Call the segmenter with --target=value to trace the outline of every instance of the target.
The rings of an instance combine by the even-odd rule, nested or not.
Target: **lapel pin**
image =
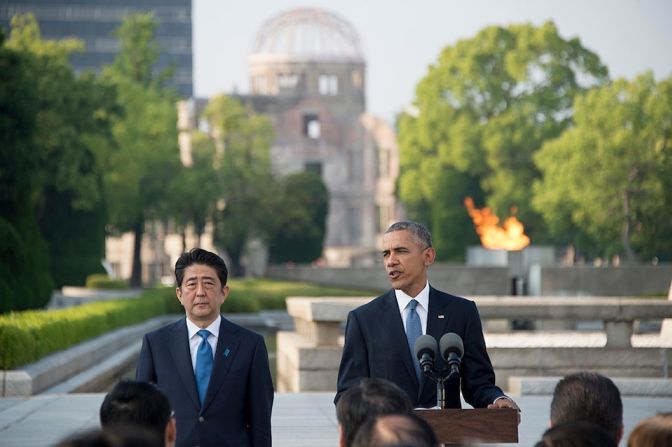
[[[444,319],[444,315],[438,315],[439,320],[440,319]]]
[[[230,349],[228,348],[226,348],[223,353],[224,356],[227,357],[228,357],[229,353],[230,353]]]

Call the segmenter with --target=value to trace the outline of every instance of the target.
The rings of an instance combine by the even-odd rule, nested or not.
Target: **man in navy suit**
[[[271,447],[271,413],[274,394],[265,343],[262,337],[221,317],[220,308],[230,292],[226,284],[228,273],[224,261],[214,253],[195,248],[181,256],[176,263],[177,297],[185,309],[186,317],[144,336],[136,373],[137,380],[155,383],[168,397],[175,414],[177,429],[177,446],[225,447],[235,446]]]
[[[396,222],[383,235],[383,251],[384,265],[393,288],[385,294],[350,312],[346,324],[344,348],[338,375],[336,403],[342,393],[366,377],[377,377],[389,380],[404,390],[416,407],[436,407],[436,385],[421,375],[406,331],[431,335],[438,340],[444,333],[453,332],[463,338],[464,352],[459,377],[448,380],[445,385],[446,407],[461,408],[460,385],[465,400],[475,408],[518,408],[514,401],[507,397],[495,384],[495,375],[487,353],[479,315],[475,304],[471,301],[436,290],[429,285],[426,272],[436,257],[429,232],[423,225],[413,222]],[[446,363],[438,356],[434,364],[440,368]]]

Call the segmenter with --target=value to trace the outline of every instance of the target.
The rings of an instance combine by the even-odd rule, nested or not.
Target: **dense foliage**
[[[318,175],[311,173],[305,172],[288,176],[281,183],[280,194],[282,201],[274,218],[275,229],[269,243],[269,261],[275,263],[287,262],[304,263],[309,263],[318,259],[322,254],[326,229],[329,198],[328,190]]]
[[[462,201],[469,195],[479,204],[485,203],[500,215],[507,215],[514,206],[533,240],[539,241],[548,237],[543,221],[531,204],[532,194],[530,184],[541,176],[532,157],[543,143],[560,135],[571,123],[573,99],[587,88],[607,82],[607,70],[596,55],[582,46],[578,39],[564,40],[552,22],[539,26],[528,25],[494,26],[483,29],[474,37],[445,48],[418,85],[412,107],[399,118],[400,169],[399,196],[407,206],[412,217],[428,223],[435,236],[438,256],[445,260],[463,258],[466,246],[476,240]]]
[[[556,139],[546,142],[534,158],[544,177],[535,183],[534,205],[543,217],[549,229],[558,239],[582,248],[588,254],[613,256],[622,254],[625,261],[635,261],[639,258],[672,261],[672,220],[669,214],[672,207],[672,76],[656,84],[651,74],[644,74],[631,82],[621,79],[576,98],[574,105],[574,126]]]

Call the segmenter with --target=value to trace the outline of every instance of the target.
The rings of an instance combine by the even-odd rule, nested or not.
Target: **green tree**
[[[253,237],[267,238],[274,218],[271,211],[276,198],[274,193],[275,183],[271,169],[270,148],[273,137],[272,126],[268,119],[247,109],[238,101],[223,94],[211,99],[203,114],[209,124],[216,143],[218,154],[215,164],[219,173],[219,184],[221,188],[223,208],[215,214],[215,243],[225,249],[231,259],[233,275],[242,274],[241,258],[248,241]]]
[[[322,254],[326,229],[329,195],[326,187],[319,176],[312,173],[304,172],[288,176],[281,183],[280,193],[282,197],[277,216],[274,221],[275,227],[269,242],[269,258],[272,263],[286,262],[309,263],[319,258]]]
[[[176,174],[172,179],[169,188],[169,201],[165,216],[173,221],[182,237],[183,251],[187,251],[186,240],[186,229],[191,225],[197,238],[196,246],[200,246],[200,237],[205,230],[206,223],[214,217],[218,200],[222,197],[221,189],[219,185],[219,172],[215,169],[216,153],[214,142],[207,135],[199,131],[193,131],[192,136],[192,164],[188,166],[180,166]]]
[[[166,208],[167,193],[172,177],[179,168],[179,152],[177,146],[176,110],[174,97],[171,92],[163,88],[164,75],[153,76],[152,70],[159,53],[154,37],[156,25],[152,14],[136,14],[126,17],[117,32],[121,45],[120,52],[114,63],[103,71],[103,77],[116,88],[119,105],[124,115],[114,120],[113,133],[118,149],[110,158],[105,179],[111,224],[119,231],[132,231],[134,235],[133,262],[130,284],[135,287],[142,285],[141,243],[147,221],[159,217]]]
[[[474,37],[445,48],[438,59],[418,85],[413,106],[398,118],[401,172],[398,188],[400,198],[413,210],[424,209],[421,215],[437,235],[437,246],[444,246],[449,250],[437,252],[444,259],[454,259],[463,255],[465,246],[474,238],[463,238],[463,226],[468,220],[461,195],[473,197],[479,204],[483,201],[500,215],[507,215],[513,206],[517,207],[519,216],[532,236],[543,239],[545,235],[540,216],[530,207],[532,181],[540,176],[532,156],[545,141],[557,137],[571,122],[572,99],[587,87],[607,81],[607,70],[596,55],[583,47],[578,39],[563,40],[552,21],[538,27],[529,24],[485,28]]]
[[[37,101],[36,126],[31,138],[37,156],[35,194],[32,204],[41,232],[46,240],[52,262],[51,269],[57,286],[68,284],[83,284],[87,274],[103,270],[99,260],[104,257],[105,218],[102,197],[101,166],[99,162],[111,150],[110,117],[113,113],[113,91],[103,86],[92,74],[76,77],[67,59],[72,53],[82,49],[82,43],[71,39],[56,41],[42,40],[37,22],[32,15],[13,17],[11,36],[6,46],[25,55],[30,79],[34,79],[34,91]],[[24,171],[17,171],[22,175],[29,175]]]
[[[50,297],[53,286],[47,247],[38,227],[35,211],[38,192],[40,159],[34,140],[38,109],[38,100],[35,87],[36,81],[30,68],[29,55],[8,48],[2,32],[0,32],[0,104],[12,106],[0,108],[0,298],[0,313],[11,311],[42,307]]]
[[[533,205],[543,216],[551,230],[557,235],[572,234],[575,238],[568,240],[584,251],[599,256],[623,255],[626,260],[635,261],[638,257],[672,259],[672,220],[669,215],[672,204],[672,76],[656,84],[651,73],[647,73],[630,82],[621,79],[576,98],[574,105],[575,126],[563,133],[560,137],[545,144],[534,158],[544,176],[535,183]]]

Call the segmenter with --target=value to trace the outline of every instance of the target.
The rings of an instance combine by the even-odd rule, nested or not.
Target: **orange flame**
[[[482,244],[485,248],[494,249],[504,249],[509,251],[520,250],[529,245],[530,241],[529,237],[524,234],[524,225],[514,216],[510,216],[504,222],[502,227],[498,226],[499,218],[487,207],[480,209],[475,208],[472,197],[466,197],[464,203],[473,222]],[[514,213],[516,209],[511,209]]]

